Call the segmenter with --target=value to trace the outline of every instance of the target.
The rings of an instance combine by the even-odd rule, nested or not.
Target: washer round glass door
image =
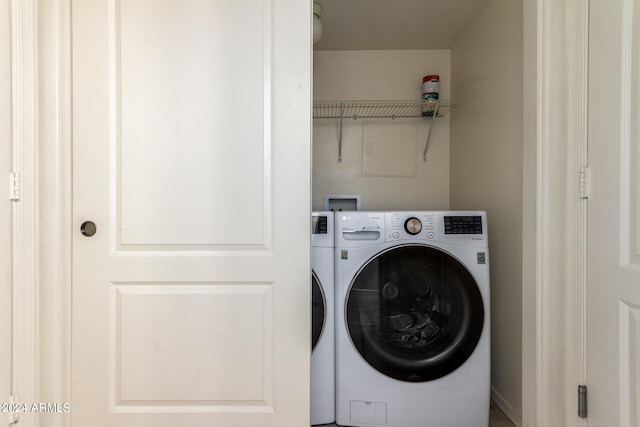
[[[315,348],[322,334],[325,325],[326,307],[326,302],[324,293],[315,273],[312,272],[312,350]]]
[[[451,373],[464,363],[473,352],[481,336],[484,320],[484,309],[481,294],[475,281],[467,269],[453,256],[441,250],[425,245],[402,245],[385,250],[369,260],[353,279],[347,297],[345,310],[348,331],[352,342],[359,353],[372,367],[389,377],[408,382],[421,382],[433,380]]]

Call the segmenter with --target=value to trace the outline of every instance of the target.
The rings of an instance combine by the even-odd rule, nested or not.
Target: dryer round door
[[[323,289],[315,273],[312,272],[312,346],[312,350],[315,349],[324,329],[326,314],[326,301]]]
[[[376,255],[366,263],[354,277],[347,295],[345,311],[348,332],[354,346],[367,363],[388,377],[407,382],[421,382],[433,380],[451,373],[463,364],[473,352],[481,336],[484,320],[484,308],[480,291],[473,277],[460,261],[448,253],[433,247],[424,245],[403,245],[390,248]]]

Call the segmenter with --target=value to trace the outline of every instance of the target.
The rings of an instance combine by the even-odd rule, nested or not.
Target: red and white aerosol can
[[[422,100],[423,98],[422,115],[425,116],[433,116],[436,107],[437,101],[439,97],[439,75],[428,75],[423,77],[422,90]],[[431,102],[424,102],[429,101]]]
[[[428,75],[423,77],[422,90],[422,96],[423,100],[432,99],[438,99],[439,95],[439,75]]]

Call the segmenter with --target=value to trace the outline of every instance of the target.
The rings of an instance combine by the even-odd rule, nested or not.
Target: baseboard
[[[522,418],[521,414],[517,411],[495,390],[493,386],[491,388],[491,398],[494,402],[507,417],[513,422],[516,427],[523,427]]]

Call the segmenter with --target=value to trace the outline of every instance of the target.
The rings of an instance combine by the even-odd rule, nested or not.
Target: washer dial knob
[[[421,222],[418,218],[412,217],[405,221],[404,227],[407,233],[414,235],[419,234],[422,229],[422,224]]]

